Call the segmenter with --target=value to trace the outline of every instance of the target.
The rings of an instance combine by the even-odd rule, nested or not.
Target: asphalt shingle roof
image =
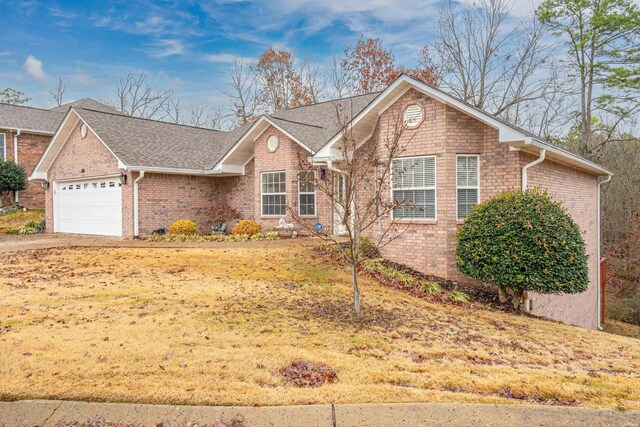
[[[324,102],[311,105],[278,111],[268,116],[273,121],[315,152],[319,149],[340,130],[342,123],[349,120],[358,114],[378,96],[378,92]]]
[[[23,129],[48,133],[55,133],[65,116],[70,107],[85,107],[107,112],[117,112],[113,108],[89,98],[85,98],[80,100],[72,102],[50,109],[44,109],[18,105],[0,103],[0,128],[5,127]]]
[[[117,113],[110,113],[84,108],[76,108],[75,110],[88,125],[120,160],[127,165],[153,167],[192,169],[211,169],[215,164],[235,142],[234,133],[168,123],[159,121],[128,116]]]
[[[38,131],[48,133],[55,133],[58,127],[65,115],[65,112],[53,111],[44,109],[8,104],[0,104],[0,127],[26,129],[34,131]]]

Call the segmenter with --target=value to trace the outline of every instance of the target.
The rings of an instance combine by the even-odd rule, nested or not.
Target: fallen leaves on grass
[[[281,373],[289,382],[298,387],[316,387],[337,381],[337,374],[324,364],[299,360],[281,369]]]

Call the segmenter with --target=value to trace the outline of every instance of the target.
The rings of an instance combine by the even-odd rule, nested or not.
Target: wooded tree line
[[[231,128],[253,121],[261,114],[331,99],[382,90],[401,73],[412,75],[469,103],[611,169],[616,175],[604,188],[602,225],[605,252],[629,268],[640,265],[640,162],[637,118],[640,111],[640,10],[632,0],[545,0],[531,16],[514,19],[509,0],[478,0],[470,6],[450,1],[439,9],[432,40],[415,53],[415,66],[410,68],[398,63],[393,52],[379,39],[364,36],[322,65],[297,57],[291,51],[269,48],[253,61],[238,57],[230,64],[222,92],[228,99],[227,105],[215,107],[181,100],[169,89],[158,88],[151,84],[146,73],[130,73],[118,81],[110,105],[127,114],[185,124],[218,128]],[[25,94],[8,88],[0,92],[0,101],[14,103],[29,102]],[[63,103],[66,84],[60,77],[51,95],[55,105]],[[632,276],[637,290],[640,277],[639,266]]]

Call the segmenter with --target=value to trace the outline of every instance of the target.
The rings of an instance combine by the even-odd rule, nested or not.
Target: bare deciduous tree
[[[541,98],[551,87],[545,68],[550,52],[543,44],[543,27],[535,18],[528,18],[513,27],[509,20],[511,7],[508,0],[479,0],[467,8],[451,1],[441,9],[437,23],[435,44],[429,53],[442,77],[441,87],[461,99],[477,107],[496,115],[503,115],[517,124],[519,120],[515,111],[521,103],[528,102]]]
[[[338,105],[336,112],[341,137],[336,148],[340,154],[336,160],[328,163],[328,171],[323,179],[316,174],[298,177],[302,185],[312,184],[316,192],[330,202],[338,219],[336,223],[340,229],[334,230],[332,235],[325,234],[316,230],[313,221],[306,218],[294,204],[287,205],[287,211],[294,221],[309,232],[327,241],[333,242],[350,264],[352,275],[355,315],[359,316],[361,311],[360,292],[358,281],[359,268],[366,255],[362,250],[362,237],[368,237],[374,249],[380,249],[402,235],[408,227],[392,217],[391,212],[395,209],[406,207],[417,208],[409,202],[396,198],[390,199],[390,182],[394,158],[401,156],[412,137],[403,137],[405,126],[399,113],[378,127],[369,141],[361,146],[349,127],[351,112]],[[300,158],[300,171],[310,170],[310,166],[304,158]],[[346,237],[346,244],[337,238],[336,233]],[[394,173],[403,174],[404,170],[395,170]]]
[[[63,77],[58,76],[56,81],[56,85],[50,93],[53,99],[55,106],[60,106],[63,104],[63,100],[64,94],[68,85],[62,78]]]
[[[173,91],[169,89],[159,89],[152,86],[147,80],[147,73],[143,71],[137,74],[130,72],[123,78],[118,83],[116,90],[116,100],[113,106],[119,111],[128,115],[145,118],[163,119],[166,117],[167,103],[173,98]]]
[[[341,60],[337,56],[333,56],[330,61],[326,66],[326,78],[329,87],[330,95],[333,99],[343,98],[350,95],[350,90],[348,85],[347,76],[341,64]]]
[[[257,118],[258,103],[257,98],[257,85],[256,78],[249,64],[241,58],[236,57],[228,70],[229,80],[226,85],[228,89],[222,92],[230,98],[233,110],[232,114],[241,125],[251,122]]]

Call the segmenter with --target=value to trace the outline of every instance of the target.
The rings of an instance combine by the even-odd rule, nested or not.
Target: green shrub
[[[442,292],[440,285],[436,282],[432,281],[421,281],[420,284],[420,289],[425,293],[434,295],[439,294]]]
[[[249,220],[240,220],[233,228],[231,232],[232,235],[244,235],[251,236],[257,234],[261,232],[261,228],[258,224],[253,221]]]
[[[178,220],[173,223],[169,228],[169,234],[191,235],[196,234],[198,229],[198,225],[194,221],[190,220]]]
[[[581,231],[560,203],[552,201],[546,192],[536,189],[524,191],[507,191],[477,206],[466,219],[457,236],[456,261],[458,268],[469,277],[496,285],[504,296],[508,288],[513,292],[513,304],[517,307],[524,291],[535,291],[543,294],[556,293],[577,293],[585,291],[588,286],[587,256]]]
[[[463,292],[453,290],[455,291],[451,291],[449,295],[450,299],[453,303],[461,304],[465,304],[469,302],[469,298],[468,295]]]
[[[0,157],[0,207],[10,200],[9,197],[12,192],[26,190],[26,181],[23,167],[10,160],[6,160]]]
[[[15,227],[6,229],[6,233],[9,234],[17,235],[36,234],[42,232],[44,229],[44,222],[34,221],[30,221],[19,227]]]

